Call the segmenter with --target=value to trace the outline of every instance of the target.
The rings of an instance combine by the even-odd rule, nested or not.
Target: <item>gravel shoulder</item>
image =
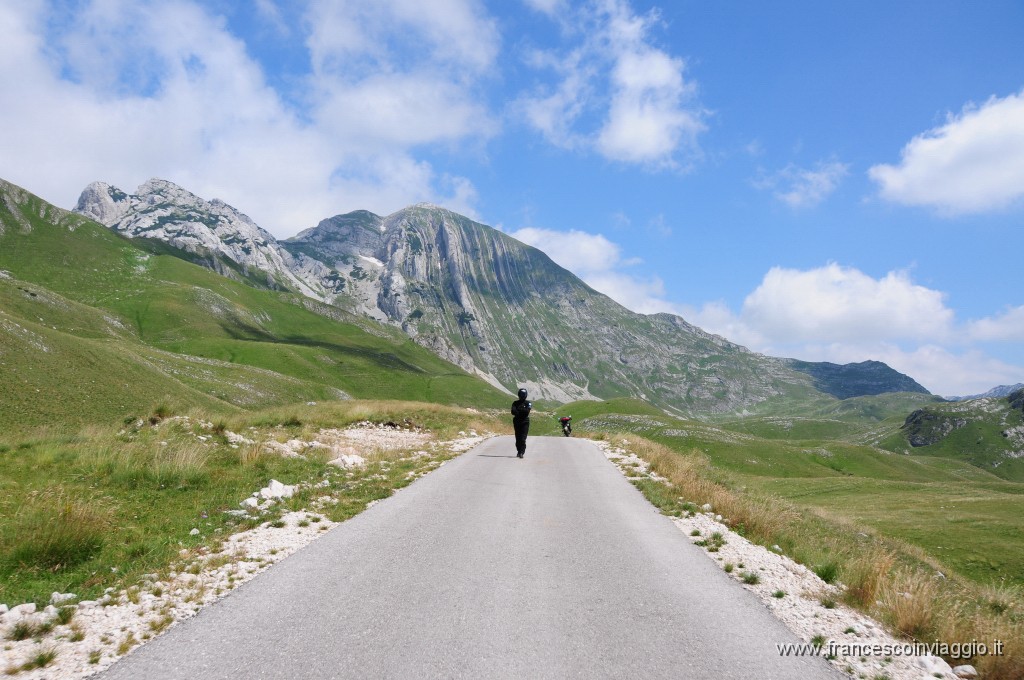
[[[914,654],[907,641],[892,636],[881,623],[841,602],[842,588],[824,582],[809,568],[774,550],[752,543],[729,528],[711,506],[703,505],[702,511],[689,517],[672,518],[675,525],[696,545],[702,547],[710,560],[735,579],[736,583],[756,595],[767,609],[802,641],[809,643],[816,638],[822,642],[821,655],[828,658],[834,667],[852,678],[861,678],[899,680],[956,679],[974,677],[972,667],[957,667],[960,676],[941,658],[926,654]],[[596,441],[607,457],[629,479],[660,478],[649,470],[645,461],[631,452],[602,441]],[[744,576],[757,575],[756,583],[745,583]],[[718,535],[722,540],[707,540]]]

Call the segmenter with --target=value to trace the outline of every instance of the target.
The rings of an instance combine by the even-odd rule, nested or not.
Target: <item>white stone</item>
[[[711,512],[713,509],[712,505],[708,503],[705,503],[705,504],[701,506],[702,511],[707,512]]]
[[[10,613],[18,617],[34,614],[36,611],[36,603],[25,603],[11,608]]]
[[[286,485],[273,478],[266,488],[261,489],[259,493],[264,499],[281,498],[289,498],[293,496],[296,487],[293,485]]]
[[[76,599],[77,595],[73,593],[65,593],[53,592],[50,599],[50,604],[58,605],[71,600]]]
[[[191,536],[195,536],[200,534],[200,530],[198,528],[194,528],[189,532]]]
[[[255,497],[248,497],[240,503],[240,505],[253,508],[258,507],[259,503]]]
[[[929,675],[943,677],[953,672],[951,667],[941,657],[927,655],[917,657],[916,664]]]

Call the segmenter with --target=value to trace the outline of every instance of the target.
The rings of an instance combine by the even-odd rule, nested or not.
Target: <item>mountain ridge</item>
[[[587,285],[541,252],[497,230],[432,204],[417,204],[383,217],[364,210],[332,216],[288,239],[276,240],[237,210],[219,201],[206,201],[165,180],[149,180],[133,196],[103,183],[90,184],[79,203],[80,212],[127,236],[156,238],[187,251],[212,253],[241,267],[244,272],[265,271],[268,285],[286,287],[325,303],[396,326],[432,352],[508,391],[524,385],[536,396],[563,402],[592,398],[639,397],[675,413],[740,413],[776,401],[788,402],[864,394],[863,388],[839,390],[822,376],[831,369],[808,370],[816,364],[765,356],[707,332],[672,314],[635,314]],[[885,376],[864,382],[875,393],[905,388],[928,392],[914,381],[886,366]],[[847,379],[885,365],[877,363],[844,370]]]

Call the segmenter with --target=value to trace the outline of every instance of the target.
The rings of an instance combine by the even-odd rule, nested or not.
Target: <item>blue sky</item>
[[[0,176],[69,209],[86,183],[102,179],[130,191],[150,177],[167,178],[206,198],[222,198],[280,237],[288,237],[328,216],[363,207],[383,215],[422,200],[444,205],[536,245],[598,289],[638,312],[668,311],[757,351],[811,360],[887,362],[941,395],[964,394],[1024,380],[1024,296],[1020,283],[1024,229],[1024,4],[1015,1],[793,2],[483,0],[274,1],[25,0],[0,5]]]

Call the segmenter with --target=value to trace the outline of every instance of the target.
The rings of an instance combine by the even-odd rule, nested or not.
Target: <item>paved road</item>
[[[525,460],[515,459],[513,439],[503,436],[488,441],[332,531],[179,626],[124,658],[101,676],[105,679],[395,678],[638,678],[833,679],[841,677],[819,658],[779,658],[774,644],[796,640],[754,597],[730,579],[631,486],[594,445],[584,440],[533,437]]]

